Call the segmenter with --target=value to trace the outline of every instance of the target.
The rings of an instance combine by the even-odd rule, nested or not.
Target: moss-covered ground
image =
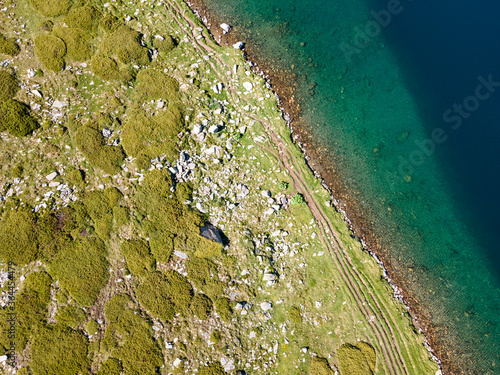
[[[0,353],[8,356],[0,367],[5,374],[222,374],[226,372],[261,374],[436,374],[438,367],[429,354],[423,337],[414,327],[405,307],[396,298],[377,261],[353,238],[343,216],[332,207],[332,198],[310,171],[299,148],[291,142],[291,134],[264,79],[254,73],[238,49],[217,46],[199,20],[181,0],[131,1],[5,0],[0,15],[0,118],[4,120],[0,132]],[[6,275],[14,261],[11,284]],[[242,84],[252,84],[250,92]]]

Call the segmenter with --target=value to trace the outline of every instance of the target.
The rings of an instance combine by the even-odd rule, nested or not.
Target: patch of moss
[[[155,38],[153,44],[154,46],[159,52],[168,53],[171,51],[176,47],[176,43],[174,39],[169,35],[163,39],[159,38]]]
[[[113,175],[120,171],[120,167],[125,157],[123,150],[121,146],[114,146],[106,145],[105,140],[100,131],[90,125],[83,125],[78,128],[75,137],[75,142],[76,146],[85,156],[92,165],[101,169],[106,173]]]
[[[130,211],[128,207],[119,206],[115,206],[114,208],[113,206],[113,221],[117,227],[119,227],[126,224],[130,221]]]
[[[113,209],[118,203],[122,196],[119,190],[113,187],[102,190],[98,190],[87,193],[83,201],[85,205],[86,211],[94,223],[96,229],[96,233],[104,240],[108,238],[112,230],[113,224]]]
[[[84,171],[73,166],[69,166],[66,170],[66,176],[67,182],[70,187],[74,186],[79,189],[81,189],[85,188],[85,178],[86,176]]]
[[[298,324],[302,323],[302,321],[301,312],[299,308],[295,306],[292,306],[288,312],[288,317],[291,322]]]
[[[95,301],[99,292],[106,283],[109,277],[108,264],[106,257],[107,252],[103,242],[97,238],[91,237],[77,239],[57,254],[50,266],[50,271],[55,278],[59,280],[61,286],[69,291],[76,302],[84,306],[91,306]]]
[[[18,265],[26,264],[33,261],[37,258],[38,252],[36,233],[36,219],[34,214],[28,209],[23,209],[6,211],[2,217],[0,224],[0,259],[6,263],[11,260]]]
[[[93,319],[91,319],[87,322],[86,327],[86,331],[87,331],[89,335],[94,335],[98,333],[99,331],[99,324]]]
[[[159,347],[154,338],[153,331],[150,325],[143,319],[139,315],[134,313],[135,307],[129,297],[124,295],[117,295],[107,302],[105,306],[105,311],[106,317],[110,322],[106,329],[103,342],[103,346],[108,353],[114,358],[121,360],[125,374],[153,374],[163,364],[163,356]]]
[[[128,81],[132,79],[132,77],[129,72],[123,69],[120,69],[117,63],[113,58],[101,54],[97,54],[92,57],[91,62],[91,68],[92,72],[100,78],[107,81],[119,80],[124,81]]]
[[[98,24],[101,14],[95,8],[88,4],[78,7],[73,6],[65,18],[64,21],[70,28],[79,29],[86,31],[91,32],[95,30]]]
[[[178,139],[177,134],[183,130],[185,126],[182,113],[177,105],[168,105],[168,109],[155,116],[150,116],[142,109],[137,109],[129,112],[129,120],[123,125],[122,144],[127,154],[134,157],[143,157],[149,161],[158,156],[164,154],[168,161],[174,161],[178,156],[179,149],[177,145]]]
[[[190,311],[201,320],[206,320],[212,312],[213,304],[212,300],[203,294],[197,294],[193,299],[190,307]]]
[[[19,54],[20,50],[19,46],[16,42],[16,38],[6,38],[4,35],[0,34],[0,54],[3,54],[8,55],[13,57]]]
[[[221,364],[217,362],[213,362],[207,366],[204,366],[200,368],[198,374],[201,375],[224,375],[225,373],[224,369]]]
[[[349,344],[343,344],[337,351],[337,355],[339,366],[340,371],[342,375],[369,375],[373,374],[368,360],[362,351],[356,346]]]
[[[173,237],[168,234],[164,234],[160,232],[155,232],[150,234],[150,239],[149,243],[150,243],[151,252],[158,262],[164,263],[168,263],[173,253]]]
[[[103,40],[99,46],[99,52],[105,55],[116,58],[116,59],[125,64],[134,63],[141,65],[145,65],[149,64],[148,50],[141,45],[141,39],[142,37],[140,33],[124,25],[116,27],[118,28],[110,34]]]
[[[66,27],[57,26],[53,28],[53,35],[59,38],[65,43],[66,47],[67,58],[74,61],[85,61],[91,58],[93,52],[89,40],[90,39],[87,34],[80,30]]]
[[[67,234],[73,228],[74,223],[69,210],[63,210],[58,212],[48,212],[38,216],[37,223],[37,238],[40,256],[43,260],[49,260],[63,248],[68,245],[72,238]]]
[[[97,375],[119,375],[123,372],[123,367],[121,363],[118,359],[114,358],[108,358],[103,364],[97,373]]]
[[[313,357],[311,360],[309,370],[309,375],[333,375],[334,373],[331,368],[329,364],[327,359],[319,357]]]
[[[215,308],[217,313],[223,321],[229,321],[231,320],[232,310],[230,306],[230,300],[227,298],[223,297],[215,300]]]
[[[43,16],[48,17],[57,17],[66,13],[67,13],[71,6],[71,0],[29,0],[31,7],[38,13]]]
[[[109,13],[105,15],[100,19],[99,26],[107,33],[115,31],[121,24],[119,20],[114,16]]]
[[[359,342],[356,346],[359,348],[364,355],[367,361],[370,368],[373,372],[375,371],[376,359],[376,353],[374,348],[369,343],[363,342]]]
[[[179,313],[186,315],[193,296],[193,290],[187,279],[175,271],[168,270],[164,272],[153,272],[148,274],[145,278],[135,289],[136,294],[139,301],[154,317],[168,321],[172,319],[175,314]]]
[[[59,309],[56,315],[56,319],[57,323],[63,326],[67,326],[74,330],[76,330],[80,324],[84,322],[86,318],[86,314],[82,309],[71,305],[67,305],[69,306],[64,306]]]
[[[64,56],[66,55],[66,46],[63,40],[53,35],[39,35],[34,38],[35,48],[35,53],[40,62],[48,69],[57,72],[63,69],[65,66]]]
[[[178,202],[183,204],[185,201],[190,200],[192,199],[193,187],[191,182],[181,182],[176,184],[176,190],[175,192]]]
[[[178,100],[179,92],[179,83],[173,78],[160,71],[152,69],[146,69],[139,72],[137,76],[137,82],[136,95],[143,100],[155,100],[159,99],[172,100]]]
[[[17,137],[22,137],[30,134],[39,127],[38,122],[29,114],[29,107],[25,104],[12,99],[8,99],[0,105],[0,126],[9,131],[13,135]],[[4,130],[1,127],[0,130]]]
[[[64,375],[77,374],[90,374],[89,363],[87,356],[88,346],[88,341],[82,333],[74,331],[68,328],[55,327],[51,329],[47,328],[41,329],[34,335],[30,353],[31,357],[30,367],[35,375],[56,374]]]
[[[304,203],[305,201],[303,194],[297,193],[291,198],[290,204],[293,205],[300,205]]]
[[[12,74],[5,70],[0,70],[0,104],[14,97],[19,89],[19,85],[15,75]]]
[[[150,272],[155,270],[156,266],[156,262],[151,253],[147,242],[143,240],[129,240],[131,241],[126,241],[121,244],[121,250],[126,260],[127,267],[130,272],[135,275],[140,276],[144,276]]]
[[[48,312],[47,305],[50,299],[50,288],[52,281],[51,277],[47,273],[43,272],[35,272],[28,275],[23,283],[22,287],[15,300],[16,330],[16,342],[18,350],[22,350],[26,345],[33,331],[46,325],[46,317]]]

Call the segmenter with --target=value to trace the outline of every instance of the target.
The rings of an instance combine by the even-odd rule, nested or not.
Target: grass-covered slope
[[[253,73],[239,50],[217,46],[199,21],[182,1],[108,1],[23,0],[6,3],[2,13],[0,87],[0,237],[0,321],[0,353],[9,359],[0,363],[3,373],[32,374],[222,374],[227,373],[272,374],[435,374],[438,369],[403,305],[396,300],[377,263],[352,236],[341,215],[331,207],[331,197],[309,170],[278,109],[277,101],[263,79]],[[6,275],[10,262],[14,262],[11,292]],[[8,298],[16,300],[12,314]]]

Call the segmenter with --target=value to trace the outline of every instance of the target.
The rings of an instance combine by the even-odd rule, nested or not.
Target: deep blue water
[[[490,0],[405,0],[292,0],[205,0],[206,4],[233,26],[245,42],[250,43],[275,64],[284,67],[292,67],[299,77],[303,114],[318,142],[325,146],[352,194],[375,227],[375,234],[384,239],[395,271],[406,280],[404,284],[431,320],[439,342],[446,348],[465,373],[492,374],[500,373],[500,253],[497,238],[500,230],[500,46],[500,3]]]

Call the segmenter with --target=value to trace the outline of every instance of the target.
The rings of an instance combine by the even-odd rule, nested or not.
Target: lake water
[[[499,374],[500,334],[500,254],[497,236],[500,232],[500,51],[500,3],[490,0],[422,0],[418,1],[340,0],[204,0],[208,8],[234,27],[244,40],[275,64],[293,70],[298,77],[303,119],[308,125],[308,130],[336,169],[352,199],[361,210],[375,235],[379,237],[392,270],[418,306],[417,310],[431,322],[436,343],[442,348],[441,358],[467,374]]]

